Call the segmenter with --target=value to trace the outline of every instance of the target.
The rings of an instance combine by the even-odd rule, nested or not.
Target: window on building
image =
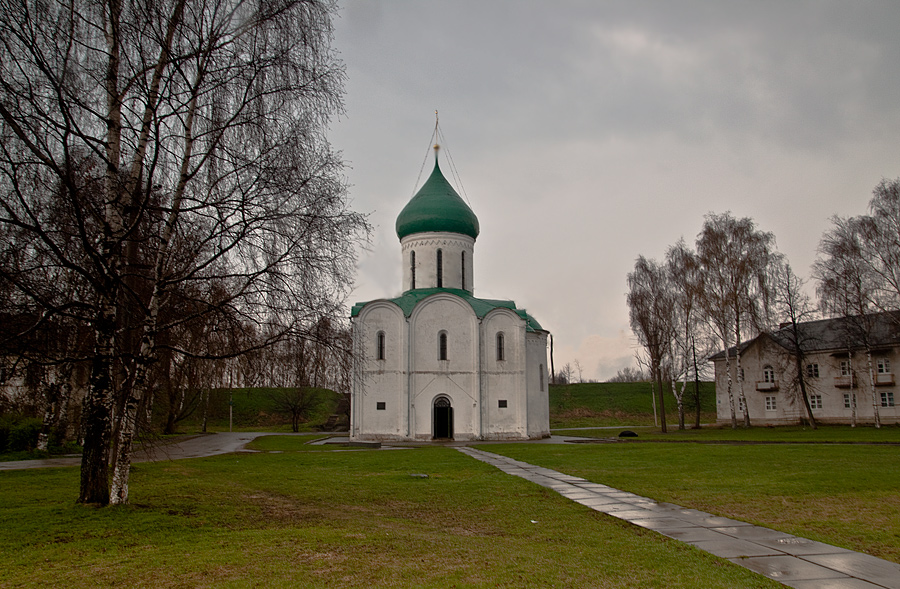
[[[843,393],[844,404],[844,408],[852,408],[852,405],[856,403],[856,396],[854,392],[852,395],[849,393]]]
[[[442,250],[438,248],[436,256],[437,273],[436,277],[438,289],[443,287],[443,259]]]
[[[893,392],[881,392],[881,407],[891,407],[895,406],[894,397]]]
[[[376,405],[376,410],[386,410],[386,403],[384,402],[377,402]]]
[[[851,362],[848,360],[840,360],[840,371],[842,377],[847,377],[851,375]]]
[[[773,367],[767,365],[763,369],[763,381],[766,383],[775,383],[775,372]]]
[[[507,408],[508,406],[507,400],[498,400],[498,407],[501,408]]]
[[[777,408],[777,404],[776,397],[772,396],[767,396],[765,399],[766,411],[775,411]]]
[[[501,331],[496,336],[496,351],[497,361],[505,361],[505,340],[504,335]]]
[[[543,391],[545,390],[545,379],[544,368],[543,364],[539,364],[539,376],[540,390]]]
[[[461,290],[467,290],[466,281],[466,255],[464,251],[461,254]]]
[[[447,339],[447,333],[442,331],[439,335],[439,360],[448,360]]]
[[[411,289],[416,289],[416,258],[415,251],[411,251],[410,256],[410,265],[411,285]]]
[[[810,409],[823,409],[823,404],[822,395],[814,394],[809,396]]]
[[[819,378],[819,367],[818,363],[811,363],[806,365],[806,373],[807,377],[814,378]]]
[[[376,338],[376,358],[379,360],[385,360],[385,333],[382,331],[378,331]]]
[[[891,370],[890,369],[890,362],[888,358],[878,358],[876,362],[877,372],[879,374],[890,374]]]
[[[743,381],[745,378],[744,368],[741,368],[739,372],[739,380]]]

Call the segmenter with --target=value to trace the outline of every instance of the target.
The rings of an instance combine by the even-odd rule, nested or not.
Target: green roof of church
[[[427,232],[447,232],[467,235],[475,239],[480,231],[478,219],[472,210],[444,177],[436,159],[433,172],[421,188],[406,205],[396,220],[396,232],[400,239],[412,234]]]
[[[482,318],[490,311],[497,308],[505,308],[514,312],[526,321],[526,332],[544,331],[541,325],[523,309],[517,309],[514,301],[481,299],[475,298],[468,291],[451,288],[424,288],[406,291],[399,297],[387,300],[397,305],[402,311],[405,317],[409,317],[418,303],[431,296],[441,293],[449,293],[460,297],[470,305],[478,318]],[[356,317],[364,306],[374,301],[358,303],[353,306],[351,312],[351,317]]]

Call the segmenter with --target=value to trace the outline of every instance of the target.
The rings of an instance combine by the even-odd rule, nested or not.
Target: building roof
[[[526,321],[526,331],[530,332],[545,331],[539,323],[523,309],[518,309],[514,301],[482,299],[475,298],[468,291],[451,288],[426,288],[406,291],[402,296],[392,299],[384,299],[397,305],[408,319],[418,303],[432,296],[442,293],[447,293],[455,295],[467,302],[471,307],[478,318],[482,318],[494,309],[501,308],[509,309]],[[351,311],[351,317],[357,317],[364,306],[375,301],[370,301],[355,304]]]
[[[798,338],[801,350],[805,353],[854,350],[865,349],[867,340],[870,349],[874,349],[900,345],[900,312],[889,312],[804,322],[798,324]],[[788,325],[776,331],[762,334],[756,338],[742,343],[741,348],[742,352],[761,337],[767,337],[790,352],[795,348],[792,328]],[[709,358],[714,361],[725,358],[725,352],[721,351]],[[734,354],[736,348],[729,348],[729,355]]]
[[[472,210],[444,177],[436,159],[434,169],[425,183],[406,205],[396,220],[396,232],[400,239],[412,234],[427,232],[447,232],[467,235],[475,239],[480,231],[478,219]]]

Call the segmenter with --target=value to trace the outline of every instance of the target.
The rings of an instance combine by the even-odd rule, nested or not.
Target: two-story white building
[[[883,313],[858,317],[819,320],[799,324],[799,340],[802,353],[801,366],[813,416],[821,423],[853,423],[866,424],[874,423],[876,410],[883,424],[900,423],[899,400],[894,369],[900,365],[900,316]],[[785,326],[775,332],[762,334],[742,344],[740,374],[736,371],[735,350],[730,349],[732,388],[736,415],[741,421],[744,408],[740,405],[738,376],[742,376],[744,393],[751,422],[758,425],[796,424],[808,418],[800,391],[794,340],[790,326]],[[724,350],[709,358],[714,362],[716,379],[717,422],[730,424],[731,412],[727,391]]]

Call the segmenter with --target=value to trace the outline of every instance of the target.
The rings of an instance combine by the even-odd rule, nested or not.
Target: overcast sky
[[[900,177],[900,1],[703,1],[343,0],[334,43],[347,69],[346,114],[332,125],[330,139],[346,160],[355,209],[368,213],[375,228],[371,249],[360,256],[356,288],[349,303],[394,296],[402,292],[400,246],[393,227],[397,216],[431,169],[430,142],[438,109],[443,137],[442,168],[450,181],[448,152],[463,184],[454,183],[478,216],[481,227],[474,259],[476,297],[513,299],[554,334],[556,366],[579,359],[586,378],[606,379],[633,362],[635,343],[628,320],[626,276],[638,255],[659,259],[682,236],[692,247],[707,212],[753,217],[760,229],[775,233],[778,247],[799,274],[807,276],[831,216],[864,214],[874,186],[883,178]]]

